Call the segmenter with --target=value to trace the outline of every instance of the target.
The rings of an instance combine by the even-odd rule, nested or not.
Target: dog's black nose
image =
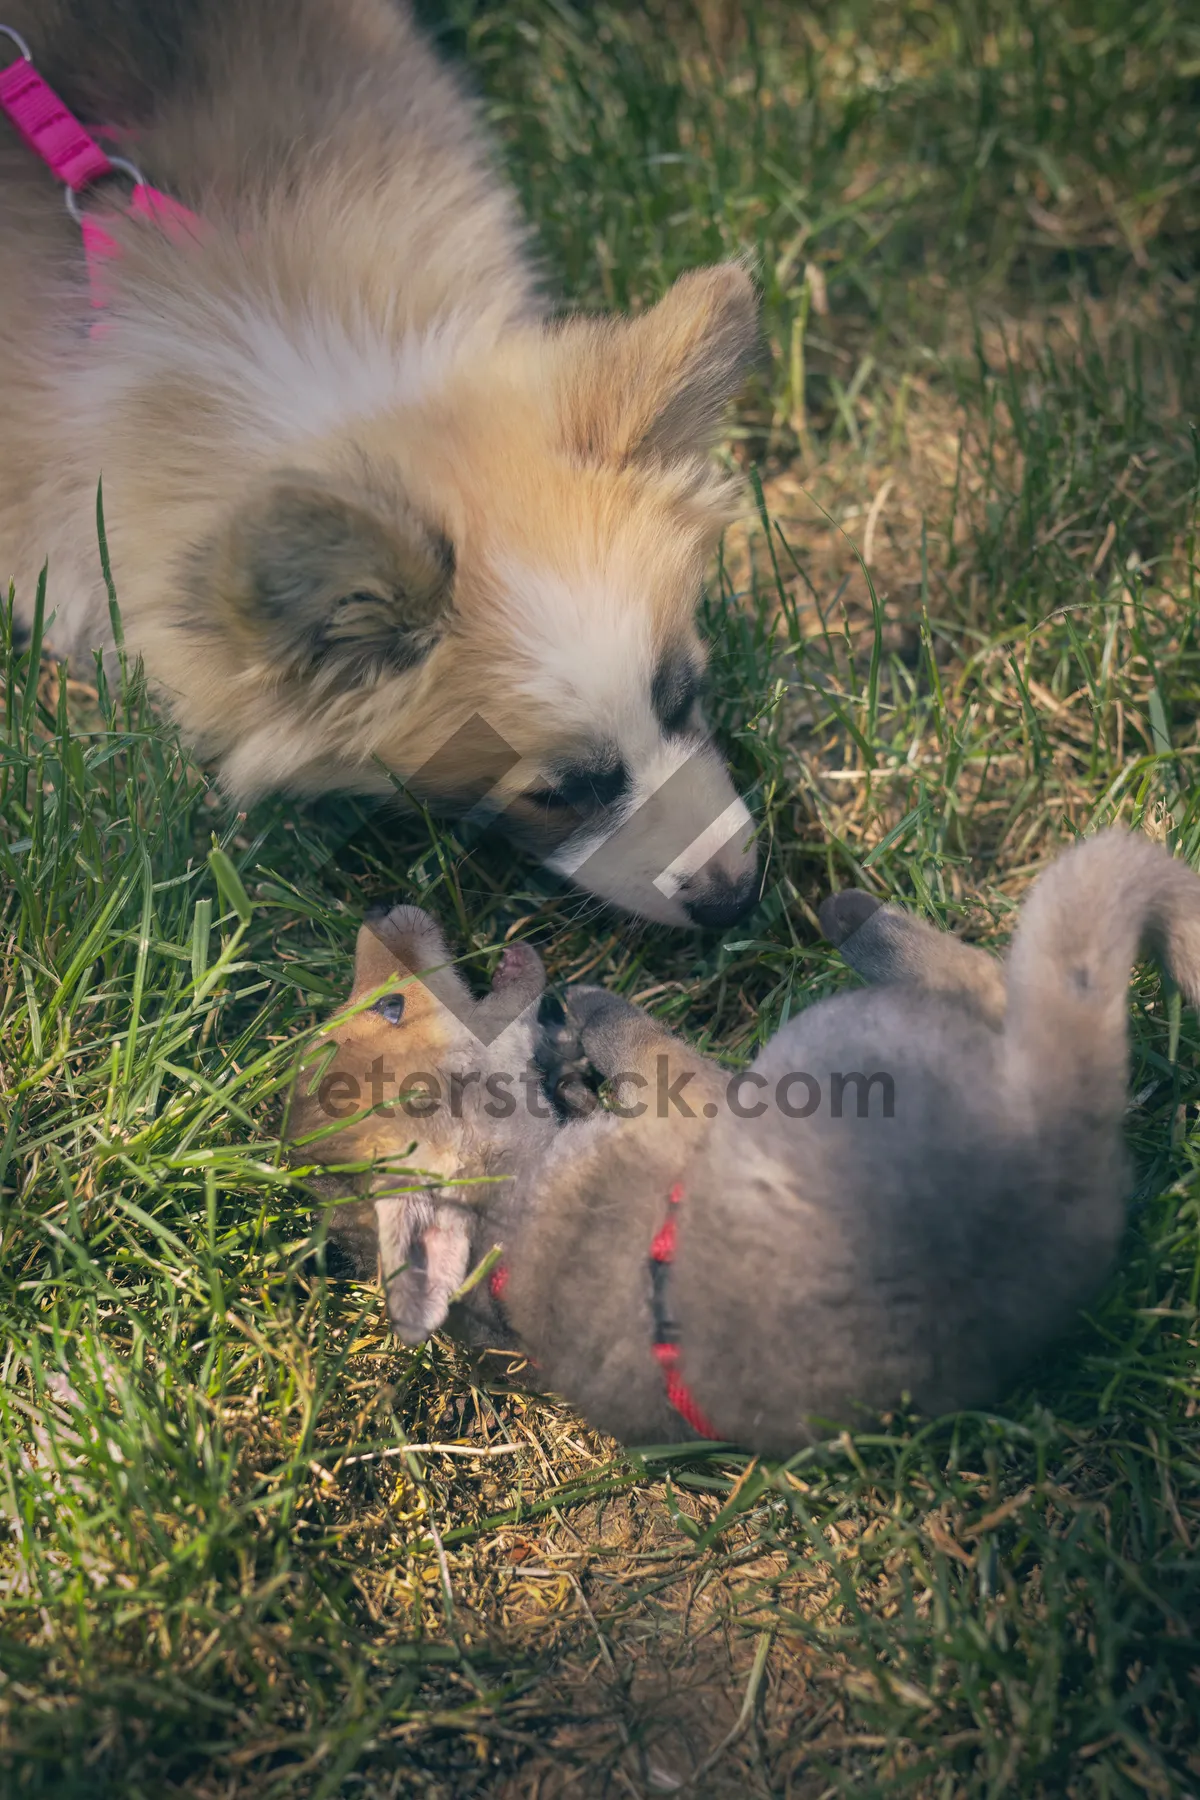
[[[827,940],[836,947],[841,945],[879,909],[881,902],[864,891],[850,888],[828,896],[821,904],[818,914],[820,927]]]
[[[752,910],[756,902],[758,889],[757,871],[753,869],[739,881],[733,882],[717,871],[707,880],[702,890],[693,897],[684,899],[685,910],[693,923],[707,929],[725,929],[738,923]]]

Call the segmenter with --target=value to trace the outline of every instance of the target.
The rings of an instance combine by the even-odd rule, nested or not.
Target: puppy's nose
[[[758,889],[757,870],[753,867],[735,880],[722,871],[713,871],[698,891],[681,896],[688,916],[695,925],[708,929],[725,929],[738,923],[752,910],[756,902]]]

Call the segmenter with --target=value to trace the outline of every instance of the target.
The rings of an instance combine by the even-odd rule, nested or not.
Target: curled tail
[[[1148,838],[1114,829],[1074,845],[1037,880],[1023,906],[1007,965],[1006,1040],[1010,1054],[1010,1072],[1025,1089],[1037,1114],[1116,1123],[1123,1113],[1128,1075],[1127,1021],[1129,976],[1138,953],[1149,952],[1166,968],[1191,1005],[1200,1006],[1200,876]]]

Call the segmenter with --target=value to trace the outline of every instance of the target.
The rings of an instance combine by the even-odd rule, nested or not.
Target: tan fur
[[[179,248],[155,230],[113,222],[123,244],[104,336],[92,339],[79,237],[48,174],[0,120],[0,353],[6,372],[6,428],[0,440],[0,579],[12,575],[25,608],[48,555],[54,642],[78,659],[109,642],[108,608],[95,542],[95,488],[100,476],[125,633],[184,730],[241,803],[269,790],[390,792],[478,713],[523,757],[503,793],[518,835],[526,822],[518,796],[606,733],[643,787],[661,778],[663,737],[650,708],[651,683],[662,656],[703,657],[692,620],[703,569],[734,496],[704,455],[756,349],[755,297],[747,273],[733,264],[684,277],[659,306],[632,320],[553,320],[537,288],[516,209],[471,106],[394,0],[10,0],[5,17],[27,35],[43,73],[83,115],[129,129],[121,148],[204,220],[204,236]],[[754,857],[746,829],[676,898],[607,896],[677,924],[718,879],[752,900]],[[266,556],[284,488],[313,498],[311,582],[297,553],[277,569]],[[704,751],[687,817],[698,836],[735,798],[719,759]],[[450,757],[427,800],[468,804]]]
[[[480,1204],[488,1183],[512,1186],[520,1158],[540,1157],[555,1131],[550,1107],[536,1097],[538,1075],[531,1062],[534,1028],[533,1007],[545,984],[537,952],[520,943],[505,950],[488,997],[476,1002],[452,962],[451,953],[433,921],[419,909],[402,906],[376,912],[358,932],[353,988],[344,1011],[306,1057],[286,1124],[295,1162],[315,1166],[314,1192],[333,1205],[329,1222],[335,1267],[368,1280],[380,1275],[396,1316],[413,1313],[416,1276],[404,1259],[414,1220],[432,1230],[435,1200],[454,1196],[464,1180],[463,1204]],[[523,1124],[520,1133],[504,1132],[487,1111],[515,1085]],[[363,1174],[319,1173],[331,1165],[373,1163]],[[467,1273],[465,1246],[459,1243],[450,1289]],[[383,1015],[389,998],[401,1000],[403,1010],[395,1022]],[[507,1086],[489,1091],[485,1084],[494,1075],[507,1077]]]

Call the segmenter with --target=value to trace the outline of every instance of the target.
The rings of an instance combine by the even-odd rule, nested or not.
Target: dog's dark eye
[[[689,727],[693,720],[697,695],[691,694],[662,720],[663,735],[670,736],[682,735]]]
[[[529,804],[548,810],[561,809],[571,804],[561,789],[545,787],[526,791],[523,797]]]
[[[403,1015],[405,1006],[405,997],[401,992],[384,996],[374,1005],[373,1010],[390,1024],[395,1025],[399,1023]]]
[[[701,670],[687,657],[664,661],[654,675],[651,692],[652,703],[665,736],[682,735],[696,724],[694,716],[702,685]]]
[[[618,763],[610,768],[573,770],[563,773],[556,783],[526,791],[523,797],[530,804],[549,811],[570,809],[581,812],[589,812],[612,804],[617,801],[628,786],[628,773],[623,764]]]

